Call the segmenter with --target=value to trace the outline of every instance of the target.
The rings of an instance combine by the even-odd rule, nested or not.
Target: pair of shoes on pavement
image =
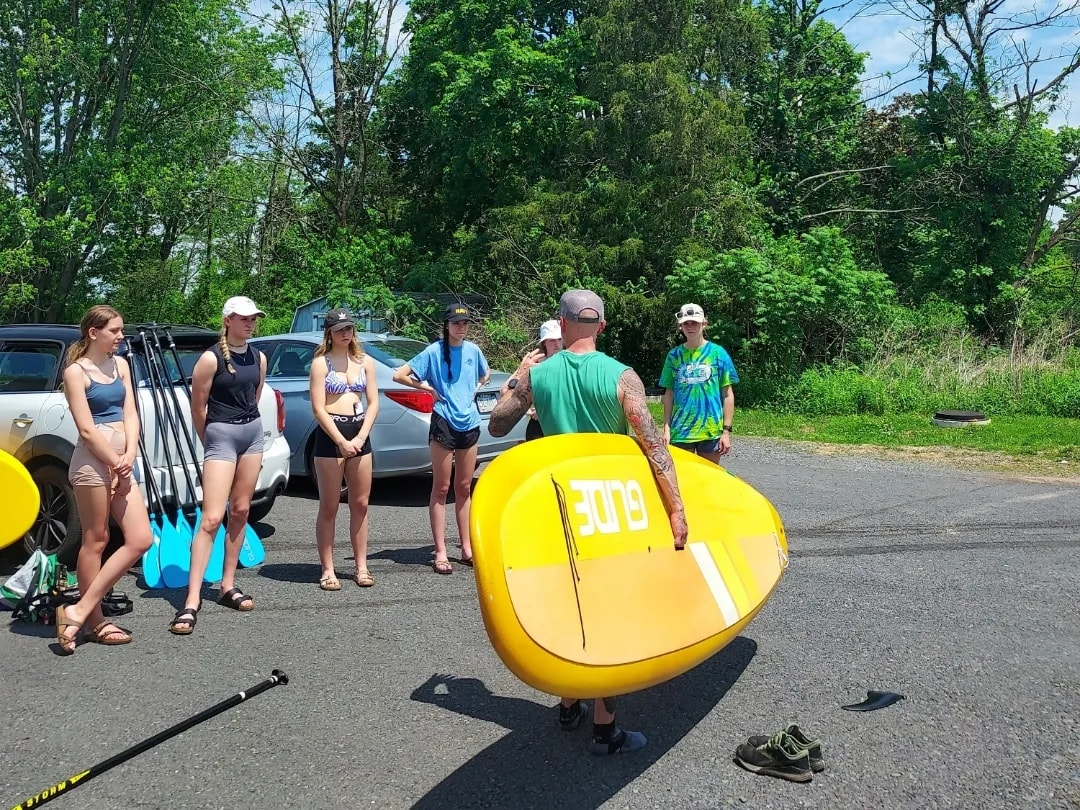
[[[753,736],[737,747],[734,758],[737,764],[751,772],[772,776],[794,782],[811,782],[815,772],[821,772],[825,768],[820,740],[810,738],[798,726],[793,724],[769,737],[762,735]]]
[[[594,731],[589,751],[594,755],[602,756],[638,750],[647,744],[647,740],[641,732],[623,730],[612,724],[607,728],[598,727],[594,725]],[[579,699],[569,707],[559,705],[559,723],[561,729],[568,732],[576,729],[587,716],[589,710]]]

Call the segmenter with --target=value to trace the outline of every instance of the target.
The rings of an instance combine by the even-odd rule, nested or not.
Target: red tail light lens
[[[434,402],[432,395],[426,391],[408,390],[389,390],[384,392],[389,399],[409,409],[422,413],[432,413]]]
[[[276,389],[272,389],[274,393],[277,409],[277,429],[280,434],[284,432],[286,421],[286,415],[284,398],[280,391]]]

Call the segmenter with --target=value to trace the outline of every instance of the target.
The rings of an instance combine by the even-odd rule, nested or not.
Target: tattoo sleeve
[[[648,408],[644,386],[639,376],[631,369],[627,369],[619,378],[619,390],[624,412],[651,466],[669,514],[685,511],[671,454],[663,437],[658,430],[654,419]]]
[[[489,434],[496,438],[506,436],[526,413],[533,403],[529,372],[526,368],[520,375],[514,375],[518,380],[516,387],[496,405],[489,418],[488,428]]]

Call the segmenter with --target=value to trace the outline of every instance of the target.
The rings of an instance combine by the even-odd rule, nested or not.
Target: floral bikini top
[[[349,383],[345,375],[341,374],[334,369],[328,357],[325,357],[328,372],[325,381],[325,390],[327,394],[339,395],[350,391],[359,394],[366,390],[366,375],[362,363],[359,375],[354,382]]]

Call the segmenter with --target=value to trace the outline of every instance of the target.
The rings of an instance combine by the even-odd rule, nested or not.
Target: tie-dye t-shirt
[[[721,436],[723,423],[723,388],[738,383],[739,377],[730,356],[723,348],[707,340],[700,348],[690,349],[683,345],[675,347],[667,354],[660,380],[660,386],[675,391],[670,428],[670,440],[674,443],[688,443],[716,439]]]

